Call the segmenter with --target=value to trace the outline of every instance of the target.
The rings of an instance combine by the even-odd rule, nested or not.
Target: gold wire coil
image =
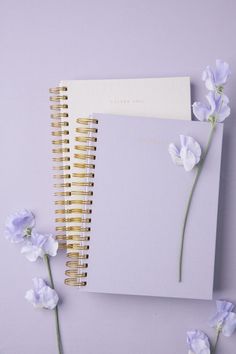
[[[52,132],[52,136],[56,136],[69,135],[69,131],[67,130],[63,130],[65,131],[58,130],[60,131],[54,131]]]
[[[58,154],[69,153],[70,151],[70,149],[68,148],[60,148],[56,149],[53,149],[52,152]]]
[[[83,136],[78,136],[74,138],[76,139],[75,140],[79,142],[97,142],[97,138],[95,137],[91,137],[85,136],[87,137]]]
[[[55,191],[54,196],[79,196],[77,195],[86,196],[92,196],[93,194],[93,192],[91,191],[64,191],[62,192],[56,192]]]
[[[93,164],[79,163],[74,163],[74,164],[73,166],[77,168],[86,169],[95,169],[95,165]]]
[[[80,186],[89,187],[93,187],[94,185],[94,183],[92,182],[72,182],[72,186]]]
[[[68,96],[64,95],[58,95],[56,96],[52,96],[50,97],[50,101],[57,102],[61,101],[62,100],[67,100],[68,98]]]
[[[62,191],[64,192],[56,192],[55,191],[54,196],[71,196],[71,192],[67,191]]]
[[[71,177],[71,175],[69,174],[62,174],[64,175],[61,174],[59,175],[54,175],[53,178],[56,179],[70,179]]]
[[[72,173],[72,177],[77,178],[94,178],[95,174],[94,176],[94,173]]]
[[[57,145],[69,144],[69,140],[67,139],[64,139],[60,140],[54,140],[53,139],[52,144]]]
[[[53,110],[68,109],[68,105],[66,104],[53,104],[55,105],[51,105],[50,108],[52,110]]]
[[[85,134],[90,133],[97,133],[98,131],[98,129],[97,128],[93,128],[89,127],[91,128],[78,127],[80,128],[76,128],[76,132],[79,133]]]
[[[59,241],[79,241],[83,242],[86,241],[86,242],[90,240],[90,237],[89,236],[73,235],[56,235],[56,239]]]
[[[80,118],[76,119],[76,122],[80,124],[87,124],[85,125],[90,124],[98,124],[98,120],[93,118]]]
[[[67,249],[77,250],[86,251],[84,250],[89,250],[89,245],[81,245],[76,243],[74,244],[67,244]]]
[[[71,183],[62,183],[58,184],[54,184],[54,188],[70,188],[71,187]]]
[[[57,94],[64,91],[67,91],[67,87],[63,86],[59,87],[51,88],[50,87],[49,92],[53,94]]]
[[[70,170],[70,166],[68,165],[62,166],[64,165],[60,166],[53,166],[53,170]]]
[[[55,213],[58,214],[91,214],[92,212],[92,210],[90,209],[62,209],[58,210],[55,210]]]
[[[77,280],[79,279],[75,278],[66,278],[64,282],[67,285],[72,286],[76,286],[81,287],[86,286],[87,283],[85,282],[81,282]]]
[[[96,158],[96,156],[95,155],[83,154],[74,154],[74,157],[78,159],[87,160],[85,159],[95,160]]]
[[[57,218],[56,217],[55,222],[66,223],[74,222],[83,223],[90,223],[91,221],[91,219],[89,218],[83,218],[78,217],[74,218]]]
[[[76,252],[68,252],[67,255],[68,258],[77,259],[87,259],[89,258],[88,254],[83,254]]]
[[[86,263],[82,263],[78,261],[67,261],[66,264],[67,267],[70,268],[87,268],[88,266],[88,264]]]
[[[92,200],[57,200],[56,202],[55,200],[55,205],[90,205],[92,204]]]
[[[57,226],[56,229],[56,231],[73,231],[84,232],[88,232],[92,229],[90,227],[74,226]]]
[[[96,147],[95,146],[83,145],[75,145],[75,149],[77,150],[86,151],[96,151]]]
[[[51,127],[55,128],[59,128],[65,126],[69,126],[69,123],[64,121],[62,122],[53,122],[51,123]]]
[[[53,158],[53,161],[56,162],[70,161],[70,157],[65,156],[63,157],[59,157]]]
[[[59,112],[55,113],[51,113],[51,118],[56,119],[64,118],[68,117],[68,113],[64,112]]]
[[[83,278],[87,277],[87,273],[85,271],[84,273],[78,272],[78,269],[69,269],[71,270],[66,270],[65,274],[70,277],[74,277]]]
[[[60,243],[59,246],[60,249],[64,249],[77,250],[84,251],[89,249],[89,246],[88,245],[72,244],[64,243]]]
[[[93,192],[91,191],[72,191],[71,194],[71,196],[83,195],[84,196],[92,196],[93,194]]]

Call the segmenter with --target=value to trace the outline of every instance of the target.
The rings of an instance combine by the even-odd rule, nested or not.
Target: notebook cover
[[[196,171],[186,172],[182,167],[174,165],[168,152],[168,145],[172,142],[179,145],[179,134],[191,135],[199,142],[204,152],[210,131],[210,124],[205,122],[184,121],[97,114],[93,114],[98,120],[97,146],[92,218],[87,281],[84,291],[124,294],[203,299],[212,299],[214,267],[219,186],[223,127],[222,123],[217,125],[212,143],[194,194],[186,230],[183,266],[183,283],[178,283],[178,262],[182,222],[187,201]]]

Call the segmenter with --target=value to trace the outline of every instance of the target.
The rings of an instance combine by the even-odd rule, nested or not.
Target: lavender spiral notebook
[[[182,167],[174,165],[168,153],[168,146],[170,142],[178,144],[180,134],[193,136],[200,144],[204,152],[210,131],[210,124],[202,122],[122,116],[95,113],[94,117],[98,120],[97,144],[91,220],[91,235],[89,243],[89,255],[86,285],[82,291],[184,298],[212,299],[213,286],[219,188],[223,125],[218,125],[195,192],[187,223],[183,265],[183,283],[178,283],[178,263],[181,228],[186,204],[196,171],[186,172]]]

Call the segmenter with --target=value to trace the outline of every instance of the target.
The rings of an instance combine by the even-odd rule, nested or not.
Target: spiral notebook
[[[56,228],[58,240],[62,241],[61,247],[67,248],[66,277],[65,284],[77,286],[84,290],[146,295],[173,296],[179,296],[174,294],[171,295],[169,290],[163,293],[159,290],[154,292],[148,288],[138,291],[134,288],[129,290],[122,286],[117,289],[111,286],[110,290],[105,288],[93,287],[90,282],[94,266],[90,264],[93,258],[91,254],[95,250],[90,246],[94,239],[93,216],[99,213],[93,209],[97,206],[93,202],[96,186],[96,176],[97,152],[99,141],[96,136],[96,127],[89,127],[87,119],[94,111],[126,115],[127,124],[132,116],[147,116],[168,119],[173,118],[187,120],[191,120],[190,89],[190,81],[188,77],[179,78],[131,79],[125,80],[100,80],[62,81],[59,87],[50,90],[54,94],[51,98],[52,103],[51,108],[53,112],[51,116],[53,120],[52,124],[54,137],[53,144],[55,178],[56,198]],[[107,252],[105,246],[100,260],[105,269],[106,260],[104,256]],[[104,176],[112,172],[113,167],[106,165]],[[104,197],[110,193],[110,187],[103,190]],[[120,148],[122,141],[118,139],[116,149],[121,152]],[[147,124],[149,118],[143,118],[143,125]],[[112,157],[114,145],[108,149]],[[126,175],[126,168],[121,166],[122,173]],[[101,275],[97,274],[97,281],[101,280]],[[123,118],[119,117],[118,121],[123,122]],[[133,127],[135,135],[136,127],[134,123]],[[106,223],[103,219],[104,229],[106,228]],[[143,244],[143,240],[139,240],[139,244]],[[120,249],[116,250],[119,256]],[[121,203],[120,208],[124,208]],[[106,278],[104,273],[104,282]]]
[[[211,128],[209,123],[203,122],[185,121],[111,115],[96,113],[90,120],[78,119],[78,135],[97,139],[88,146],[96,146],[96,151],[91,152],[95,159],[80,166],[93,175],[85,179],[87,184],[84,190],[87,194],[85,201],[93,203],[84,208],[93,212],[85,217],[90,224],[83,225],[83,238],[90,234],[89,239],[73,244],[80,249],[89,245],[87,252],[89,258],[83,261],[89,267],[85,269],[72,269],[67,274],[72,276],[75,282],[84,282],[83,290],[93,292],[187,298],[212,299],[213,289],[216,234],[223,125],[219,124],[216,129],[213,141],[198,183],[191,207],[186,230],[183,265],[183,282],[178,282],[178,264],[181,233],[184,211],[196,171],[186,172],[182,167],[174,165],[168,152],[169,142],[179,144],[179,134],[194,136],[204,151],[206,147]],[[72,267],[82,265],[81,259],[77,264],[73,260],[67,264]]]

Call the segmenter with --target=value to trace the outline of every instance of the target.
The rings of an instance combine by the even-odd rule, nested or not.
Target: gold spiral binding
[[[48,91],[53,95],[50,97],[50,101],[54,103],[49,107],[52,111],[51,118],[57,120],[51,122],[52,132],[52,136],[59,139],[52,140],[52,144],[59,146],[52,149],[52,153],[58,155],[53,158],[53,163],[57,164],[53,166],[53,170],[57,171],[61,171],[63,172],[52,177],[63,182],[54,184],[55,189],[67,189],[71,187],[71,183],[62,181],[65,179],[70,179],[71,175],[68,173],[62,173],[65,171],[70,170],[70,155],[69,157],[70,148],[65,146],[70,143],[69,138],[63,138],[64,135],[69,136],[69,130],[64,128],[69,126],[68,115],[67,108],[68,110],[68,104],[64,101],[68,101],[68,96],[64,92],[68,91],[67,87],[60,87],[52,88]],[[55,205],[61,205],[61,200],[55,200]],[[59,192],[55,192],[55,196],[62,196]],[[66,162],[68,164],[63,164]],[[62,247],[59,245],[60,249]]]
[[[70,268],[87,268],[88,266],[88,264],[86,263],[82,263],[78,261],[67,261],[66,264],[67,267]]]
[[[90,232],[91,230],[91,228],[86,226],[87,227],[77,226],[56,226],[56,231],[67,231],[65,232],[71,231],[86,232]]]
[[[82,282],[77,280],[80,278],[66,278],[64,282],[67,285],[74,286],[83,287],[81,286],[86,286],[87,284],[87,282]]]
[[[59,200],[55,201],[55,204],[58,205],[92,205],[92,200]]]
[[[77,243],[71,244],[73,243],[60,243],[59,246],[60,249],[64,249],[77,250],[84,251],[89,250],[89,245],[82,245]]]
[[[56,218],[55,221],[57,222],[66,223],[71,222],[86,223],[90,223],[91,221],[91,219],[90,218],[86,218],[77,217],[73,218]]]
[[[58,94],[62,92],[67,91],[67,87],[59,86],[61,87],[50,88],[49,91],[50,93],[54,94]]]
[[[69,98],[65,95],[60,95],[56,96],[52,96],[50,97],[50,101],[56,102],[60,102],[62,100],[66,100]]]
[[[74,163],[74,167],[82,169],[95,169],[95,165],[94,164],[80,163]]]
[[[82,278],[83,277],[87,277],[87,273],[85,272],[78,272],[78,270],[76,269],[68,269],[70,270],[66,270],[65,274],[71,277],[78,277]]]
[[[59,128],[65,126],[69,126],[69,123],[65,121],[61,122],[62,121],[58,122],[53,122],[51,123],[51,127],[55,128]]]
[[[63,157],[59,157],[53,158],[53,161],[56,162],[70,161],[70,157],[66,156],[61,156]]]
[[[89,236],[73,235],[56,235],[56,239],[60,241],[66,241],[64,240],[73,241],[80,241],[82,242],[91,240]]]
[[[54,184],[54,188],[70,188],[71,187],[71,183],[61,183],[57,184]]]
[[[67,118],[68,117],[68,113],[62,112],[58,112],[60,113],[53,113],[51,114],[51,118],[54,119]]]
[[[68,105],[66,104],[54,104],[50,106],[50,109],[53,110],[68,109]]]
[[[68,148],[56,148],[58,149],[53,149],[52,152],[56,154],[58,154],[69,153],[70,151],[70,149]]]
[[[59,209],[54,212],[57,214],[91,214],[92,212],[92,210],[90,209]]]
[[[62,236],[58,238],[62,241],[69,241],[61,245],[62,248],[67,249],[67,257],[73,260],[67,262],[66,265],[69,269],[66,270],[65,274],[68,278],[65,279],[65,284],[75,286],[84,286],[88,283],[83,281],[83,278],[87,277],[87,273],[82,273],[77,269],[88,267],[88,263],[84,261],[89,258],[88,251],[90,246],[86,243],[90,240],[91,227],[87,225],[91,223],[91,218],[82,217],[83,214],[91,214],[93,209],[82,208],[68,209],[66,208],[58,210],[57,214],[62,214],[62,217],[56,218],[56,221],[62,223],[62,225],[57,227],[57,231],[67,232]],[[70,197],[77,196],[82,196],[85,198],[81,200],[74,200],[72,199],[61,201],[58,204],[66,206],[74,204],[91,205],[93,200],[87,198],[94,195],[92,189],[94,186],[94,182],[90,180],[95,176],[94,171],[96,165],[88,160],[95,160],[97,156],[89,151],[96,151],[96,146],[98,129],[97,128],[98,120],[94,118],[80,117],[75,120],[80,125],[76,128],[76,132],[78,135],[74,138],[79,144],[75,145],[75,149],[79,152],[74,154],[74,158],[79,161],[73,163],[73,167],[79,170],[72,174],[71,188],[76,187],[76,190],[67,191],[66,196]],[[67,214],[77,214],[79,215],[67,218]],[[60,196],[64,196],[64,192],[58,192]],[[68,226],[68,223],[73,223],[73,226]]]
[[[98,124],[98,120],[93,118],[83,118],[79,117],[81,118],[76,119],[76,122],[80,124],[89,124],[93,123],[94,124]]]
[[[96,147],[95,146],[87,145],[76,145],[75,148],[75,150],[88,151],[96,151]]]
[[[72,177],[79,178],[94,178],[95,174],[94,176],[94,173],[72,173]]]
[[[88,159],[92,160],[95,160],[96,158],[96,156],[95,155],[85,154],[74,154],[74,157],[78,159],[85,160],[90,160]]]
[[[60,140],[54,140],[53,139],[52,144],[57,145],[69,144],[69,140],[67,139],[64,139]]]
[[[79,133],[87,134],[88,133],[97,133],[98,129],[97,131],[97,128],[86,128],[88,127],[84,128],[80,127],[81,128],[76,128],[76,132]]]

